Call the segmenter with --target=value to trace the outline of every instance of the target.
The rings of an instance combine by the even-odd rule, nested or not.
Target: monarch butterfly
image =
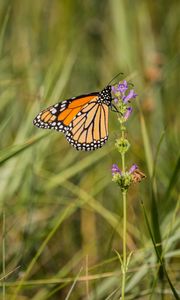
[[[112,104],[111,85],[107,85],[103,90],[99,92],[95,92],[71,98],[67,100],[58,103],[49,107],[38,114],[33,121],[34,125],[41,128],[48,129],[53,129],[64,133],[67,141],[74,147],[78,150],[91,151],[100,148],[105,144],[108,139],[108,109],[111,108],[111,110],[115,109],[117,112],[117,108]]]

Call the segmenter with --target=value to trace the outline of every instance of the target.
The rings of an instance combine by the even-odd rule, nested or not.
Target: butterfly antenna
[[[121,72],[119,73],[111,79],[111,81],[106,85],[110,85],[113,81],[115,79],[120,75],[121,75],[125,74]]]

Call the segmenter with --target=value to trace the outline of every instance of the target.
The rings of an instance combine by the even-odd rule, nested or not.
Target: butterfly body
[[[40,112],[36,117],[33,122],[35,126],[46,129],[53,129],[64,133],[67,140],[70,144],[78,150],[90,151],[95,150],[102,147],[106,142],[108,138],[108,108],[112,106],[111,86],[109,85],[101,91],[75,97],[58,103]]]

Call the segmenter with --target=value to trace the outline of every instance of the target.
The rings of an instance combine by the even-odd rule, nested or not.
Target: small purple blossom
[[[120,93],[124,94],[128,88],[128,85],[126,80],[125,79],[123,83],[119,83],[117,89]]]
[[[121,174],[121,170],[119,168],[117,164],[113,164],[112,167],[111,172],[112,170],[112,176],[113,176],[117,173]]]
[[[129,118],[131,114],[133,109],[131,108],[133,107],[128,107],[124,115],[125,116],[123,116],[125,121]]]
[[[130,90],[128,94],[129,95],[124,96],[123,98],[123,102],[126,104],[130,99],[135,98],[136,98],[137,94],[133,91],[135,90]]]
[[[115,95],[118,91],[117,88],[115,86],[111,86],[111,90]]]
[[[134,97],[135,99],[137,95],[134,90],[134,89],[129,90],[129,85],[127,81],[125,80],[124,80],[113,86],[111,86],[112,96],[113,100],[116,105],[118,105],[118,110],[122,117],[123,118],[119,118],[120,122],[126,122],[130,116],[132,112],[132,108],[130,106],[129,108],[129,103]]]
[[[117,104],[119,100],[117,99],[119,98],[115,98],[113,99],[115,104]]]
[[[139,169],[137,168],[139,167],[135,164],[133,164],[129,170],[129,174],[131,174],[135,172],[135,170]]]

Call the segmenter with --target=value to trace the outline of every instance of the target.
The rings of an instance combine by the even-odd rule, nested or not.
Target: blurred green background
[[[115,140],[120,134],[116,114],[110,112],[109,131],[109,141],[103,148],[91,153],[78,152],[69,145],[62,134],[40,130],[32,126],[32,120],[39,111],[51,104],[77,95],[102,89],[117,73],[123,72],[119,79],[126,78],[132,82],[139,98],[134,103],[134,112],[128,123],[128,135],[131,145],[127,160],[127,167],[136,162],[148,178],[141,183],[131,187],[128,194],[128,227],[127,242],[128,252],[134,251],[130,262],[126,288],[128,299],[175,299],[166,277],[160,272],[155,251],[146,224],[141,204],[143,200],[155,241],[159,246],[159,253],[165,262],[167,271],[173,285],[177,291],[180,273],[178,241],[179,237],[178,174],[179,162],[178,126],[179,86],[179,24],[180,8],[179,1],[122,0],[100,1],[40,0],[36,1],[24,0],[0,1],[0,132],[1,137],[0,168],[1,247],[0,252],[1,281],[0,299],[7,300],[86,299],[91,300],[120,299],[120,263],[113,249],[122,252],[122,204],[119,189],[111,180],[111,164],[121,161],[114,146]]]

